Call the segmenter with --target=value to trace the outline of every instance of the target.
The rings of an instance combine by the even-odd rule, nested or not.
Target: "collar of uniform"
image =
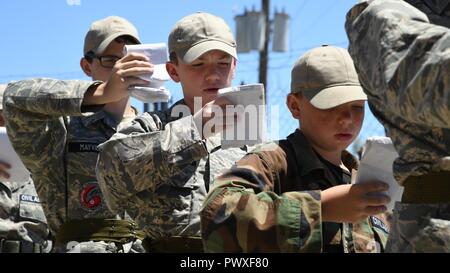
[[[181,118],[185,117],[185,115],[192,115],[190,112],[190,111],[183,98],[173,104],[168,110],[167,113],[171,117],[167,117],[167,120],[172,121],[177,120]],[[173,115],[172,116],[172,112],[175,110],[177,110],[178,114],[177,116]],[[176,107],[181,108],[179,109],[175,109]],[[180,109],[183,108],[185,109]],[[184,111],[179,111],[182,110]]]
[[[112,116],[103,110],[99,111],[87,116],[83,116],[82,119],[83,125],[87,127],[101,120],[107,125],[112,128],[116,128],[116,127],[118,123]]]
[[[296,158],[299,163],[299,170],[301,177],[306,175],[314,170],[324,170],[323,164],[317,156],[308,141],[300,130],[297,129],[296,131],[288,136],[287,139],[291,144],[294,150]]]
[[[117,125],[121,122],[117,122],[115,118],[110,114],[104,110],[100,110],[90,115],[84,116],[82,116],[82,121],[84,126],[88,126],[101,120],[103,120],[104,123],[111,128],[116,129]],[[137,116],[138,111],[135,107],[131,106]]]
[[[344,150],[341,158],[343,163],[350,171],[350,173],[352,169],[358,169],[358,167],[359,163],[355,156],[354,156],[350,153],[348,151]]]
[[[221,144],[221,138],[219,134],[210,137],[205,141],[207,150],[210,153],[216,151],[217,149]],[[182,114],[186,114],[188,113],[178,112],[181,113],[177,116],[172,116],[171,114],[175,107],[184,106],[188,107],[187,106],[183,98],[172,105],[167,113],[172,117],[168,118],[169,122],[184,117]],[[187,107],[186,112],[188,109]],[[191,114],[190,111],[189,114]]]
[[[296,131],[287,137],[287,139],[291,144],[295,152],[296,157],[301,164],[298,166],[300,170],[300,175],[306,175],[314,170],[320,170],[324,171],[325,169],[324,165],[317,156],[312,147],[306,138],[301,131],[297,129]],[[342,161],[347,168],[351,171],[351,169],[357,169],[357,161],[355,157],[348,152],[344,150],[342,153]]]

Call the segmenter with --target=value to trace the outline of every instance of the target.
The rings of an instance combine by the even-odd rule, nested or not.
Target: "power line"
[[[269,60],[286,60],[290,59],[294,57],[296,58],[298,57],[297,55],[293,56],[292,55],[293,53],[297,53],[304,52],[308,50],[316,47],[320,45],[315,44],[317,45],[313,45],[295,49],[288,50],[290,51],[284,54],[289,54],[287,55],[275,57],[270,57],[269,55]],[[253,60],[249,60],[239,61],[240,66],[242,64],[244,64],[245,65],[258,62],[258,60],[254,59]],[[345,41],[341,41],[341,42],[334,43],[330,43],[330,45],[342,46],[347,44],[349,42]]]
[[[332,4],[327,7],[329,8],[324,9],[324,11],[316,17],[316,19],[306,28],[306,32],[303,34],[305,34],[314,29],[314,27],[319,21],[325,15],[339,2],[339,0],[335,0]]]
[[[305,2],[304,0],[301,6],[300,4],[300,7],[296,10],[294,14],[291,18],[293,18],[293,22],[294,21],[297,19],[300,12],[305,6],[305,5],[309,2],[305,0]]]

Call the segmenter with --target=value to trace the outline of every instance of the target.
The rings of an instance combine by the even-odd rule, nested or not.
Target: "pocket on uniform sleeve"
[[[38,196],[25,194],[20,194],[19,197],[19,214],[22,219],[27,220],[34,221],[38,221],[44,223],[46,223],[46,218],[39,200]]]

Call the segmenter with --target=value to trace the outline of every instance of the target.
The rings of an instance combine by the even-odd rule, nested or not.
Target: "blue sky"
[[[163,1],[113,0],[6,0],[0,2],[1,15],[0,19],[2,43],[0,53],[0,83],[34,77],[48,77],[62,79],[88,79],[82,72],[79,66],[79,62],[82,52],[84,36],[92,21],[111,15],[118,15],[126,18],[134,24],[140,32],[141,40],[146,43],[167,42],[167,36],[175,22],[186,15],[198,11],[205,11],[223,17],[235,32],[234,16],[241,14],[245,8],[260,10],[261,0],[167,0]],[[270,53],[267,91],[268,89],[268,105],[279,104],[281,117],[279,137],[284,137],[295,129],[298,125],[290,116],[284,104],[285,96],[289,89],[291,68],[296,59],[307,50],[322,44],[329,44],[347,48],[348,42],[344,27],[346,13],[357,1],[351,0],[271,0],[271,19],[275,8],[280,11],[284,9],[291,17],[289,33],[289,51],[285,53]],[[233,84],[237,85],[241,82],[256,83],[258,79],[258,53],[239,54],[238,70]],[[375,120],[367,107],[366,119],[361,135],[362,140],[371,135],[379,135],[383,133],[383,129]],[[179,85],[169,82],[166,86],[171,92],[176,102],[182,95]],[[141,110],[141,103],[133,100],[133,104]]]

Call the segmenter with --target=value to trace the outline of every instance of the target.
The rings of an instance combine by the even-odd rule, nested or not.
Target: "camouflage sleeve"
[[[32,79],[10,83],[5,90],[3,103],[4,107],[4,113],[8,135],[16,151],[19,155],[27,168],[34,174],[38,172],[45,176],[62,176],[63,172],[58,173],[46,172],[47,167],[52,165],[55,169],[62,168],[63,162],[63,157],[66,133],[66,129],[62,115],[81,115],[81,103],[84,96],[84,92],[94,83],[82,81],[62,81],[50,79]]]
[[[201,229],[204,248],[206,252],[320,252],[322,247],[320,191],[286,192],[278,196],[275,191],[283,177],[279,177],[284,171],[271,169],[274,165],[256,154],[249,154],[243,158],[230,170],[216,179],[214,188],[209,194],[204,203],[201,213]]]
[[[448,49],[450,45],[450,29],[429,23],[427,16],[404,1],[394,0],[377,0],[370,3],[364,2],[353,7],[348,13],[345,27],[350,41],[349,51],[354,61],[360,80],[372,103],[375,102],[379,105],[383,105],[385,110],[410,122],[430,126],[450,128],[450,97],[447,93],[450,89],[450,74],[448,73],[450,65],[450,55]]]
[[[207,155],[208,151],[195,126],[191,115],[168,123],[156,115],[145,113],[126,126],[109,140],[99,146],[100,152],[96,170],[99,183],[109,208],[113,211],[117,211],[123,200],[144,190],[153,191],[163,183],[183,169],[187,165],[202,158]]]
[[[5,91],[5,113],[8,121],[18,119],[26,119],[30,114],[34,114],[33,121],[39,119],[46,120],[53,117],[81,115],[81,106],[85,93],[91,85],[99,83],[97,82],[75,80],[69,81],[65,81],[50,79],[33,79],[10,83]],[[13,113],[20,112],[17,116],[7,117]],[[20,113],[26,113],[21,116]]]
[[[30,177],[29,181],[23,182],[0,182],[0,240],[2,238],[12,240],[21,240],[38,243],[43,243],[47,238],[48,234],[48,230],[44,213],[38,199],[36,191],[34,187],[33,182]],[[9,186],[14,184],[14,188]]]

